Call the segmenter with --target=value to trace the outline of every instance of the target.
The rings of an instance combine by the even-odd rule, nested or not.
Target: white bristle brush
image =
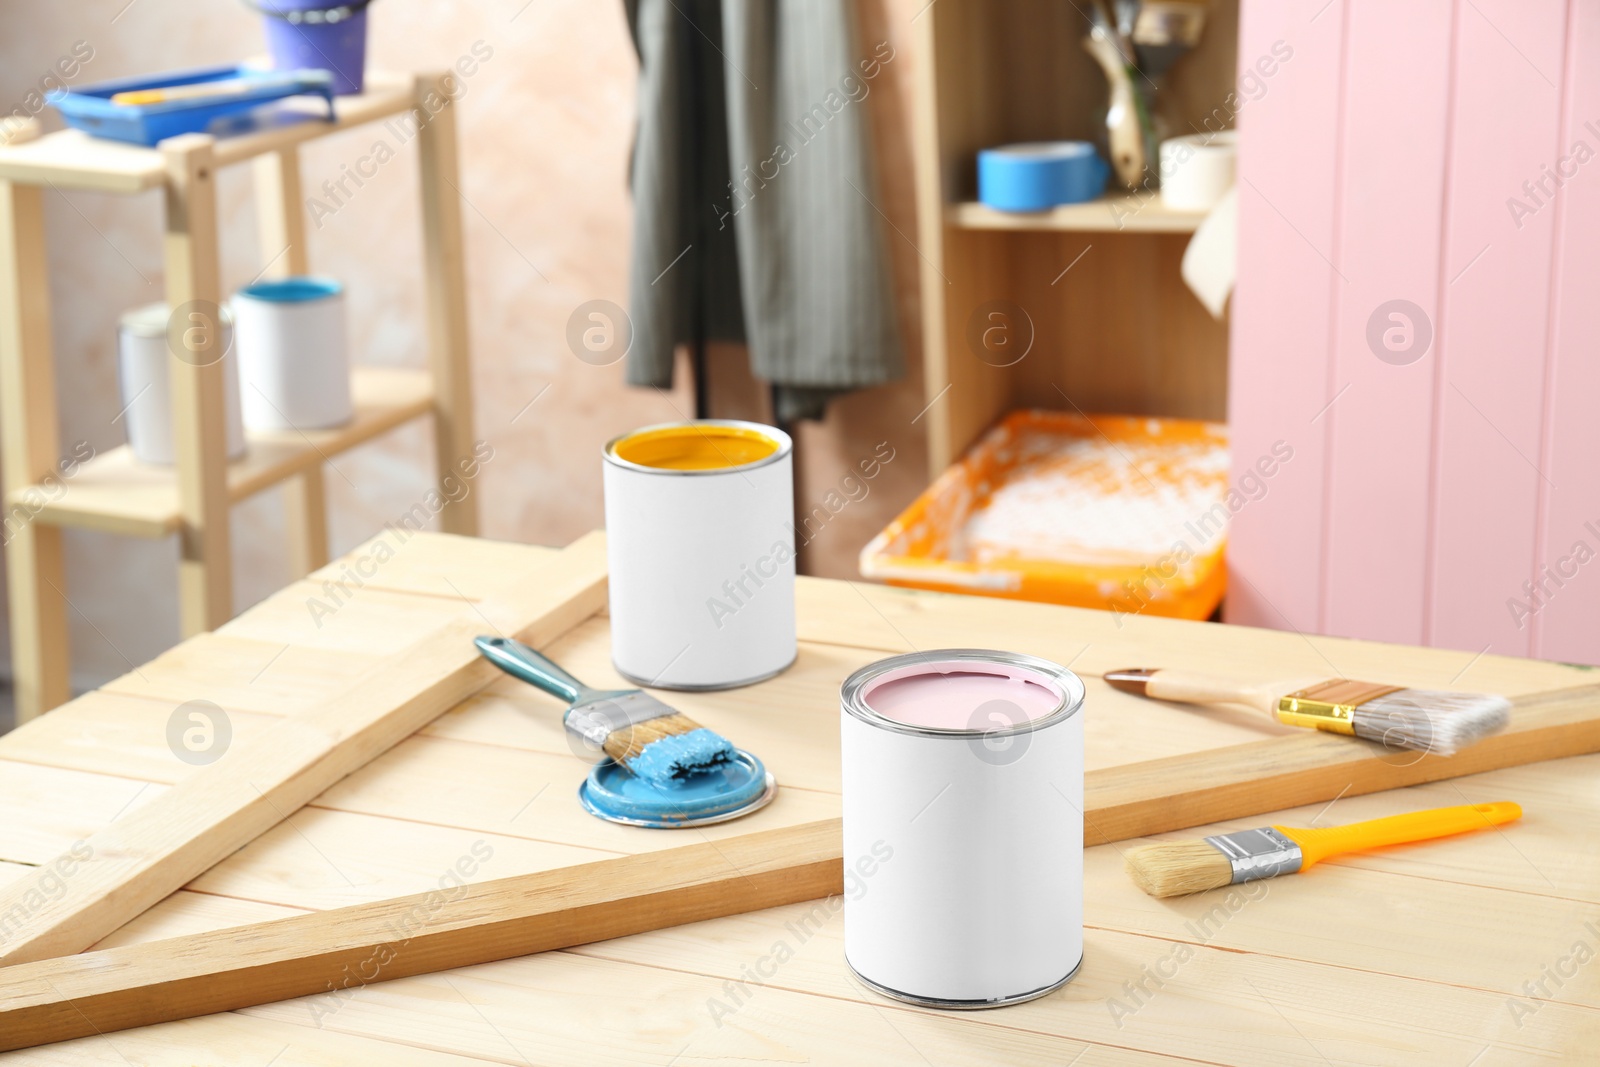
[[[1309,685],[1250,685],[1180,670],[1136,668],[1106,672],[1104,679],[1116,689],[1158,699],[1189,704],[1237,704],[1259,710],[1285,724],[1356,736],[1388,746],[1447,756],[1505,728],[1510,718],[1511,702],[1500,695],[1412,689],[1336,678]]]

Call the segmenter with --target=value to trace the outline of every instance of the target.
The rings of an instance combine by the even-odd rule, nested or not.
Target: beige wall
[[[602,522],[597,453],[604,440],[635,425],[678,418],[692,408],[685,381],[671,395],[626,388],[620,366],[594,367],[577,360],[565,345],[566,322],[578,303],[601,297],[624,303],[630,209],[625,179],[637,65],[618,0],[550,0],[409,4],[378,1],[372,9],[371,65],[391,69],[443,69],[482,40],[494,53],[467,82],[461,105],[462,164],[479,434],[496,448],[477,487],[486,537],[559,545]],[[160,201],[155,192],[132,198],[53,192],[46,194],[64,448],[82,439],[101,450],[123,443],[115,361],[115,322],[123,310],[161,298]],[[16,5],[6,11],[0,42],[0,101],[8,114],[51,65],[81,39],[95,49],[80,82],[236,59],[264,50],[258,19],[240,3],[173,0],[100,0],[82,4]],[[352,344],[360,363],[423,365],[414,148],[405,147],[354,195],[311,231],[311,266],[347,283]],[[865,498],[847,505],[809,546],[803,561],[812,573],[853,577],[858,548],[919,490],[925,477],[920,376],[847,399],[800,433],[800,502],[809,508],[884,439],[897,451]],[[74,531],[68,540],[75,684],[93,686],[160,652],[177,639],[173,543],[132,541]],[[864,44],[888,40],[897,52],[867,97],[879,152],[879,205],[902,235],[915,235],[908,122],[918,0],[865,0],[861,12]],[[334,551],[345,551],[409,508],[427,488],[429,435],[413,426],[337,460],[329,476]],[[246,606],[287,581],[280,500],[269,492],[234,511],[238,606]],[[224,284],[230,289],[249,281],[276,250],[256,246],[248,169],[234,168],[220,175]],[[303,153],[308,194],[391,134],[370,126],[316,142]],[[919,363],[917,252],[891,229],[900,314],[913,367]],[[741,379],[742,352],[719,349],[716,415],[760,414],[762,392]]]

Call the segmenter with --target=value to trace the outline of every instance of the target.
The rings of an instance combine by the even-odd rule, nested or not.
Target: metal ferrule
[[[1277,717],[1279,721],[1287,725],[1311,728],[1349,735],[1354,735],[1353,721],[1355,710],[1353,705],[1330,703],[1291,694],[1280,699]]]
[[[632,691],[603,696],[588,703],[573,706],[563,718],[567,731],[584,741],[597,751],[611,734],[653,719],[675,714],[672,707],[644,692]]]
[[[1296,872],[1302,867],[1302,854],[1299,844],[1270,826],[1255,829],[1208,837],[1204,840],[1226,856],[1232,868],[1232,884],[1236,884]]]
[[[1287,725],[1311,728],[1348,735],[1355,735],[1354,720],[1357,708],[1374,699],[1397,691],[1400,687],[1343,679],[1333,679],[1286,695],[1279,700],[1277,718]]]

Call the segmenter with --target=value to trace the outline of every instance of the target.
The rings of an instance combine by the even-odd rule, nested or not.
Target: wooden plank
[[[535,567],[552,548],[502,541],[463,538],[457,535],[426,531],[414,534],[406,543],[406,550],[386,562],[379,573],[367,581],[370,588],[475,601],[488,599],[531,567]],[[337,576],[372,555],[377,539],[393,540],[382,533],[311,576],[315,581]]]
[[[187,890],[179,890],[93,946],[95,950],[169,939],[175,937],[243,926],[306,913],[307,909]]]
[[[1428,0],[1399,7],[1376,0],[1349,0],[1336,261],[1346,278],[1333,291],[1332,374],[1340,397],[1318,421],[1327,427],[1330,453],[1337,458],[1328,471],[1327,541],[1322,572],[1320,631],[1411,644],[1423,642],[1424,574],[1428,552],[1428,498],[1432,461],[1434,379],[1439,349],[1430,339],[1438,316],[1452,33],[1455,4],[1450,0]],[[1411,350],[1374,352],[1367,334],[1374,315],[1382,319],[1384,330],[1403,320],[1410,325]],[[1389,321],[1393,301],[1404,299],[1420,310]],[[1392,177],[1401,172],[1409,179],[1397,186]]]
[[[538,829],[538,816],[525,816],[524,836],[346,812],[308,805],[189,882],[187,888],[203,893],[313,911],[390,901],[460,881],[473,886],[498,878],[558,871],[623,854],[619,849],[532,839],[525,832]],[[511,814],[539,794],[540,783],[531,783],[526,792],[514,801]],[[666,835],[678,845],[700,840],[697,835]],[[570,792],[564,799],[577,808]]]
[[[801,920],[801,909],[782,908],[763,914],[759,929],[767,943],[713,976],[708,975],[706,945],[721,919],[692,927],[703,937],[672,964],[643,966],[558,952],[495,963],[452,974],[401,979],[340,999],[330,995],[246,1009],[243,1015],[349,1035],[376,1033],[499,1062],[556,1067],[715,1067],[774,1063],[858,1067],[931,1064],[935,1067],[995,1067],[999,1065],[1052,1065],[1056,1067],[1149,1067],[1196,1062],[1129,1050],[1120,1035],[1096,1034],[1096,1042],[1005,1024],[1009,1012],[941,1012],[912,1009],[866,994],[844,974],[837,938],[817,940],[805,955],[827,952],[840,994],[817,995],[790,991],[786,972],[774,983],[753,980],[737,963],[770,965],[774,942],[797,943],[782,922]]]
[[[18,763],[0,762],[0,860],[37,866],[48,863],[111,822],[165,791],[164,787],[139,780]],[[0,914],[0,948],[19,930],[17,916]]]
[[[380,661],[381,657],[336,647],[328,650],[238,638],[213,632],[180,643],[147,664],[109,682],[101,691],[166,701],[170,706],[199,694],[229,711],[241,710],[280,715],[305,712],[345,689],[351,679]],[[180,689],[186,676],[189,684]]]
[[[432,411],[434,388],[427,372],[398,368],[359,366],[352,370],[353,419],[343,426],[320,430],[256,432],[248,433],[249,454],[226,467],[228,501],[233,504],[311,469],[340,454]],[[61,526],[84,527],[122,535],[153,538],[175,533],[181,525],[179,490],[173,469],[139,463],[126,445],[102,453],[77,469],[72,491],[46,503],[38,520]],[[14,503],[19,497],[14,491],[7,500]]]
[[[1411,646],[1179,620],[980,597],[951,598],[947,595],[861,583],[800,577],[796,589],[800,639],[900,653],[949,647],[991,647],[1035,654],[1069,666],[1084,677],[1126,666],[1171,666],[1260,681],[1306,674],[1363,678],[1422,688],[1485,691],[1515,695],[1582,684],[1594,677],[1586,668],[1498,655]],[[1114,697],[1097,679],[1088,677],[1091,709]],[[1250,716],[1256,730],[1277,729]],[[1169,707],[1167,723],[1181,713]]]
[[[4,1057],[4,1062],[45,1067],[194,1067],[198,1064],[251,1065],[255,1067],[347,1067],[352,1064],[381,1064],[385,1067],[484,1067],[484,1060],[380,1038],[343,1035],[273,1020],[253,1019],[238,1014],[226,1013],[148,1027],[109,1038],[96,1035]]]
[[[1157,233],[1180,234],[1194,232],[1207,213],[1176,210],[1165,206],[1157,195],[1114,193],[1092,201],[1058,206],[1047,211],[1023,213],[999,211],[977,201],[968,201],[952,205],[946,211],[946,221],[956,228],[985,230]]]
[[[1242,906],[1277,913],[1281,951],[1255,952],[1222,945],[1182,944],[1155,932],[1130,932],[1096,927],[1094,900],[1086,901],[1085,966],[1061,992],[980,1016],[998,1033],[1021,1031],[1215,1064],[1376,1065],[1495,1063],[1580,1062],[1600,1027],[1595,1011],[1566,1004],[1518,1000],[1523,1012],[1511,1012],[1504,993],[1306,961],[1293,955],[1298,941],[1318,924],[1306,916],[1319,899],[1306,884],[1316,871],[1266,884],[1268,900]],[[586,946],[564,954],[645,965],[637,976],[545,957],[504,961],[475,971],[478,1004],[517,1038],[560,1044],[580,1027],[563,1022],[559,1013],[528,1019],[527,1005],[567,989],[575,1000],[602,996],[620,1001],[617,1044],[645,1038],[625,1012],[647,1010],[647,996],[666,997],[661,970],[676,972],[684,1041],[712,1063],[724,1029],[760,1029],[767,1011],[797,994],[868,1004],[901,1027],[903,1018],[947,1018],[946,1014],[896,1007],[864,990],[843,966],[843,926],[839,913],[813,902]],[[404,1012],[430,1012],[430,1020],[448,1026],[430,1007],[443,1004],[450,988],[438,979],[417,978],[365,991],[322,1019],[323,1027],[345,1033],[390,1035],[408,1030]],[[248,1009],[252,1017],[309,1021],[316,1000]],[[1491,917],[1460,916],[1453,941],[1471,943],[1494,936]],[[853,1016],[817,1005],[803,1010],[817,1029],[850,1026]],[[1401,894],[1402,904],[1427,909],[1428,885],[1420,879]],[[1407,936],[1404,916],[1369,919],[1396,937]],[[1567,955],[1573,947],[1560,941],[1546,945],[1549,960]],[[924,1046],[930,1063],[939,1063],[943,1044]],[[710,1014],[712,1001],[730,1009],[731,1017]],[[1071,1063],[1071,1054],[1057,1053],[1042,1062]],[[922,1062],[909,1052],[883,1062]],[[1571,929],[1577,937],[1583,923],[1574,915]],[[1593,986],[1595,978],[1582,971],[1579,981]],[[859,1026],[864,1039],[876,1028]]]
[[[176,464],[176,483],[180,521],[178,578],[180,626],[184,637],[216,628],[233,615],[231,536],[230,532],[222,354],[221,293],[213,137],[187,133],[164,142],[160,150],[168,168],[165,189],[165,238],[166,300],[183,338],[171,366],[171,406]]]
[[[682,847],[686,835],[660,833],[596,820],[576,803],[577,790],[588,773],[588,765],[569,754],[538,753],[425,737],[414,737],[321,795],[312,804],[316,809],[370,815],[412,824],[424,822],[453,830],[498,835],[630,854]],[[720,840],[773,828],[838,817],[841,808],[838,794],[806,788],[789,775],[783,751],[767,748],[762,755],[781,784],[778,796],[763,810],[736,821],[704,827],[694,839]]]
[[[1327,863],[1433,882],[1475,886],[1546,898],[1525,903],[1528,909],[1550,908],[1567,915],[1572,911],[1561,901],[1600,904],[1600,856],[1592,850],[1572,848],[1571,827],[1587,825],[1593,818],[1597,799],[1593,784],[1600,772],[1600,755],[1589,754],[1358,796],[1347,794],[1333,803],[1322,801],[1273,813],[1269,821],[1294,826],[1328,826],[1386,816],[1396,812],[1511,799],[1523,805],[1524,817],[1503,832],[1459,837],[1450,849],[1394,848],[1337,857]],[[1193,839],[1197,834],[1229,832],[1263,825],[1263,815],[1252,815],[1208,825],[1205,830],[1188,829],[1159,835],[1170,840]],[[1409,896],[1407,889],[1391,889],[1384,894],[1392,900]]]
[[[6,555],[13,692],[17,722],[24,722],[70,699],[64,560],[60,532],[37,522],[42,504],[71,492],[61,477],[50,311],[48,260],[41,189],[0,180],[0,465],[0,483],[6,492],[6,506],[0,510]],[[37,137],[40,124],[31,119],[10,129],[12,144]]]
[[[439,489],[447,501],[438,518],[445,532],[472,536],[478,532],[478,515],[474,479],[481,460],[474,437],[469,325],[465,283],[465,252],[461,213],[455,101],[446,89],[446,80],[455,81],[451,74],[428,74],[415,78],[415,115],[420,127],[418,135],[429,359],[434,381],[435,453]]]
[[[213,764],[88,840],[89,858],[75,857],[75,872],[66,892],[39,905],[28,882],[0,893],[0,916],[22,907],[28,925],[8,942],[2,961],[19,962],[78,950],[97,940],[279,822],[330,785],[389,748],[492,679],[495,670],[480,659],[471,641],[488,624],[542,645],[596,611],[605,597],[603,546],[592,536],[574,543],[539,572],[512,589],[504,602],[476,607],[459,620],[365,673],[344,693],[309,713],[280,721],[253,746],[232,748]]]
[[[1539,181],[1556,156],[1572,150],[1561,142],[1560,111],[1567,5],[1478,0],[1458,13],[1450,168],[1451,179],[1445,230],[1443,291],[1437,333],[1441,353],[1431,501],[1433,549],[1427,574],[1426,643],[1517,655],[1530,652],[1529,633],[1507,609],[1507,599],[1520,594],[1536,557],[1535,522],[1550,473],[1540,470],[1556,207],[1543,197],[1538,208],[1524,191],[1524,183]],[[1520,216],[1507,208],[1513,197],[1531,213]]]
[[[383,657],[420,639],[462,611],[461,599],[396,593],[365,584],[382,576],[384,568],[404,557],[411,542],[402,539],[404,531],[385,531],[382,551],[376,549],[367,566],[346,568],[319,581],[296,581],[218,631],[227,637],[314,652],[338,651]],[[168,674],[172,687],[165,695],[180,697],[181,674]]]
[[[665,854],[605,860],[568,869],[488,882],[461,896],[441,890],[374,904],[277,920],[252,927],[248,936],[202,934],[14,966],[0,972],[0,1051],[275,1001],[345,986],[347,974],[359,984],[495,960],[836,893],[843,887],[837,824],[831,822],[749,836],[727,843],[690,845]]]

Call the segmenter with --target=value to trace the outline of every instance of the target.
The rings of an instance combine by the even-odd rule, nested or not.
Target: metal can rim
[[[704,476],[746,472],[778,462],[790,455],[793,448],[792,438],[784,431],[776,427],[744,420],[724,419],[692,419],[654,424],[636,428],[613,438],[606,443],[603,449],[603,459],[619,468],[648,474],[672,476]],[[646,466],[622,458],[615,453],[616,446],[629,438],[654,431],[695,425],[706,426],[721,426],[752,431],[768,437],[779,446],[771,455],[745,464],[696,470],[685,470]]]
[[[956,648],[914,652],[876,661],[853,672],[841,686],[841,706],[847,714],[873,727],[913,736],[962,739],[978,737],[1002,737],[1039,731],[1071,718],[1083,707],[1086,691],[1083,682],[1073,671],[1054,662],[1026,654],[986,649]],[[1060,704],[1046,715],[1003,729],[953,729],[919,726],[886,717],[870,707],[862,696],[866,686],[877,677],[904,666],[949,660],[995,663],[1024,668],[1048,677],[1061,688],[1063,695]]]

